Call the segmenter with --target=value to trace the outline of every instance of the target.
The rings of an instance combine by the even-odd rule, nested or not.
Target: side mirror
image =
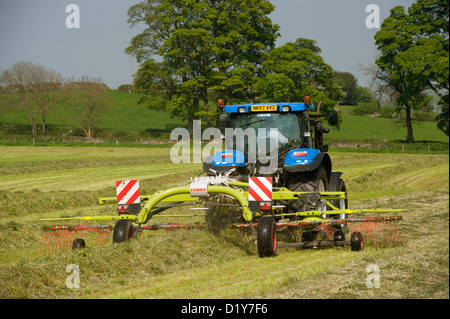
[[[333,110],[328,112],[328,124],[331,126],[337,126],[339,121],[338,113],[335,111]]]

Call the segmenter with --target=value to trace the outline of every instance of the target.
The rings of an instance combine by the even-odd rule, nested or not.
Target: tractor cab
[[[250,160],[256,153],[263,152],[267,154],[273,153],[276,148],[278,154],[283,151],[293,146],[309,148],[313,148],[308,115],[308,110],[313,109],[312,105],[308,106],[303,103],[272,103],[270,104],[251,104],[233,105],[225,106],[221,118],[222,131],[226,132],[226,128],[232,128],[234,134],[233,139],[230,138],[226,139],[227,145],[227,149],[233,149],[243,152]]]
[[[271,139],[275,141],[274,146],[281,149],[294,145],[299,145],[303,147],[313,148],[307,111],[303,103],[299,104],[284,105],[280,103],[277,104],[258,104],[243,106],[239,106],[238,112],[233,112],[233,106],[225,107],[225,112],[229,111],[230,117],[229,126],[234,129],[241,129],[244,131],[250,129],[255,131],[256,141],[257,148],[262,143],[268,143]]]
[[[218,108],[221,112],[220,123],[222,133],[225,138],[226,150],[218,153],[206,160],[203,170],[225,172],[234,169],[241,175],[252,176],[259,165],[270,163],[273,169],[267,175],[273,175],[276,171],[280,172],[293,169],[297,171],[303,168],[310,168],[311,164],[317,159],[321,161],[325,155],[316,156],[320,153],[326,153],[328,146],[323,144],[322,133],[328,133],[329,129],[323,127],[319,116],[329,118],[329,124],[333,125],[337,114],[332,113],[325,115],[320,113],[320,102],[316,113],[312,114],[315,108],[308,95],[303,102],[289,103],[263,103],[253,104],[225,105],[223,100],[218,100]],[[314,123],[314,140],[311,124]],[[311,119],[317,119],[313,123]]]

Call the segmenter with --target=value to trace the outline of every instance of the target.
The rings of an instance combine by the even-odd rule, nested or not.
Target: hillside
[[[406,141],[406,129],[402,120],[371,117],[365,116],[357,116],[350,114],[351,106],[340,106],[337,108],[342,112],[343,118],[342,125],[339,130],[333,129],[327,138],[331,140],[350,140],[354,139],[364,141]],[[450,138],[436,127],[436,123],[424,121],[413,121],[413,129],[415,141],[423,141],[448,143]]]
[[[352,144],[371,144],[372,149],[382,144],[381,148],[395,148],[399,150],[414,150],[418,149],[448,151],[448,136],[439,130],[434,122],[413,122],[416,145],[406,145],[404,142],[406,138],[406,129],[399,120],[358,116],[351,115],[349,111],[351,107],[347,106],[339,106],[343,119],[340,129],[332,128],[330,134],[324,136],[325,143],[330,143],[335,146],[348,146]],[[97,137],[104,140],[133,142],[139,139],[168,139],[172,129],[178,127],[186,127],[186,123],[177,118],[171,118],[169,114],[165,112],[150,110],[143,105],[137,103],[139,97],[132,93],[110,91],[111,107],[101,118],[98,125]],[[48,126],[48,136],[45,138],[41,136],[36,137],[37,141],[42,140],[46,141],[58,139],[66,140],[71,136],[82,137],[83,133],[77,123],[77,113],[63,105],[60,105],[49,113],[47,122]],[[0,115],[0,139],[9,141],[21,139],[30,141],[31,133],[28,124],[28,118],[26,112],[7,111]],[[38,120],[38,132],[40,129],[41,120]]]
[[[173,118],[167,113],[150,110],[143,105],[138,103],[139,97],[132,93],[126,93],[114,91],[109,91],[111,106],[106,113],[101,116],[97,127],[100,132],[100,136],[105,132],[113,133],[118,132],[123,132],[122,136],[126,136],[130,132],[134,132],[141,133],[141,137],[158,137],[163,133],[169,133],[173,128],[183,126],[183,121]],[[49,135],[58,135],[65,134],[80,135],[83,133],[79,129],[77,112],[63,104],[60,104],[48,114],[47,122]],[[8,128],[3,128],[3,136],[6,133],[22,135],[27,135],[31,134],[29,127],[29,121],[26,112],[22,111],[7,111],[0,115],[0,125]],[[43,121],[38,117],[37,121],[38,129],[38,133]],[[72,130],[63,130],[60,128],[68,128]]]

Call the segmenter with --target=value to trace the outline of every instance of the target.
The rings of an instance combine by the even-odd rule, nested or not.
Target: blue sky
[[[123,84],[131,83],[131,67],[135,72],[138,66],[135,60],[130,61],[130,57],[123,52],[131,38],[142,30],[143,26],[130,28],[127,22],[127,11],[132,5],[141,2],[138,0],[0,0],[0,72],[23,60],[35,62],[59,72],[64,76],[77,78],[83,76],[100,77],[111,89]],[[279,25],[281,36],[277,42],[278,46],[301,37],[316,40],[321,49],[324,60],[336,70],[350,72],[356,76],[360,85],[368,85],[368,80],[359,66],[373,64],[376,53],[373,37],[377,30],[367,28],[365,22],[368,15],[365,8],[370,4],[376,4],[380,10],[381,21],[389,15],[389,10],[398,5],[408,7],[415,1],[409,0],[271,0],[277,9],[270,16],[273,22]],[[71,13],[65,13],[68,4],[76,4],[80,10],[80,28],[66,28],[66,18]]]

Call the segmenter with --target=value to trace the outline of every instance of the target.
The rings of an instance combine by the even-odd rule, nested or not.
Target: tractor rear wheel
[[[296,174],[291,175],[289,179],[289,190],[295,192],[309,192],[328,191],[328,182],[327,173],[325,167],[321,165],[314,171],[308,172],[304,172]],[[290,204],[297,209],[297,212],[308,211],[314,209],[309,202],[302,200],[296,200]]]
[[[272,257],[276,256],[278,243],[277,238],[277,233],[275,220],[271,217],[262,217],[259,222],[257,228],[257,244],[259,256],[262,258],[267,257]]]
[[[113,243],[119,243],[127,241],[131,238],[133,237],[134,232],[132,222],[131,220],[122,219],[122,220],[117,221],[114,227],[113,234]]]

